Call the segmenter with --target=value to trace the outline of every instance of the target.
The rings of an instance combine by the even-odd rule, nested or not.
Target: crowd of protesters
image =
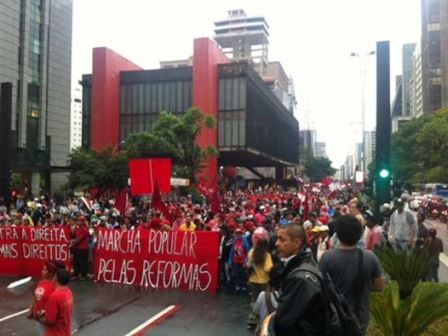
[[[336,288],[352,301],[364,333],[369,321],[369,292],[383,287],[381,269],[378,258],[371,252],[378,246],[388,245],[400,250],[427,246],[430,252],[427,281],[438,281],[438,254],[443,251],[443,245],[434,229],[429,230],[424,226],[425,214],[421,211],[416,216],[405,207],[405,202],[398,198],[392,206],[383,204],[381,216],[377,215],[348,188],[341,190],[330,190],[327,186],[319,185],[288,191],[276,186],[264,188],[227,190],[220,195],[218,211],[212,211],[212,202],[193,202],[192,196],[180,197],[169,196],[162,205],[140,199],[127,202],[124,208],[119,209],[114,198],[109,196],[70,198],[59,204],[45,197],[25,201],[21,196],[17,199],[14,216],[10,216],[4,207],[0,207],[0,225],[61,227],[68,226],[72,229],[70,246],[73,256],[72,280],[84,280],[92,275],[92,253],[95,247],[95,228],[117,230],[148,230],[215,231],[220,233],[220,291],[230,294],[251,294],[251,309],[248,313],[247,327],[259,329],[264,318],[273,311],[277,311],[273,324],[277,335],[291,335],[304,330],[310,335],[319,334],[324,325],[320,319],[324,308],[316,298],[322,295],[318,279],[312,271],[297,271],[301,265],[314,265],[318,272],[330,274]]]

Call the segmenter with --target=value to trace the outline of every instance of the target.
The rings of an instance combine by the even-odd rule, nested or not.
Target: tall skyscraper
[[[415,42],[411,44],[407,44],[403,45],[402,52],[402,87],[401,85],[402,93],[402,116],[410,116],[410,85],[413,73],[413,56],[416,45]]]
[[[422,12],[422,42],[421,46],[422,68],[423,106],[423,112],[428,113],[433,112],[443,107],[448,107],[448,0],[422,0],[421,4]]]
[[[228,10],[228,18],[215,22],[215,34],[214,38],[228,58],[235,62],[246,61],[254,68],[271,90],[289,111],[293,114],[297,103],[295,95],[293,79],[289,77],[280,62],[271,62],[268,60],[269,30],[269,25],[263,16],[248,16],[243,9]],[[169,62],[169,66],[174,65]]]
[[[410,83],[410,113],[412,118],[416,118],[420,117],[423,113],[423,106],[422,75],[422,70],[421,49],[420,45],[417,45],[414,51],[413,56],[413,64],[412,77]]]
[[[364,132],[364,139],[363,143],[364,147],[365,163],[367,169],[372,162],[375,156],[376,140],[376,132],[374,131]]]
[[[70,141],[70,96],[72,25],[72,0],[0,0],[0,82],[12,82],[12,107],[10,131],[11,135],[11,169],[21,173],[34,194],[39,193],[40,177],[43,176],[47,186],[54,190],[64,182],[67,173],[63,171],[67,163]]]
[[[82,88],[79,84],[74,88],[73,92],[71,105],[70,138],[70,150],[77,149],[75,148],[81,147],[82,143]]]

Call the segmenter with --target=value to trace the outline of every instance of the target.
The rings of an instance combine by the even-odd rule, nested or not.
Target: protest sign
[[[164,289],[171,288],[177,288],[202,291],[216,291],[218,274],[219,236],[217,232],[191,232],[173,231],[135,230],[122,231],[100,229],[97,234],[97,249],[95,255],[95,279],[100,282],[117,283]]]
[[[68,264],[70,259],[70,251],[68,246],[70,239],[70,228],[19,227],[15,227],[9,226],[0,228],[0,275],[35,276],[40,276],[45,260],[57,260],[62,261]]]

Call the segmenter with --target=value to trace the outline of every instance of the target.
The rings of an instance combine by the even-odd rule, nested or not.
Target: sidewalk
[[[441,282],[448,282],[448,233],[447,224],[441,223],[437,220],[431,220],[427,219],[424,224],[429,228],[433,228],[437,230],[437,237],[441,238],[443,242],[444,246],[444,253],[440,254],[440,260],[439,277]]]

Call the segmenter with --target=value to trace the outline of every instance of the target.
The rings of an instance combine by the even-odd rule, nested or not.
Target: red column
[[[193,69],[193,106],[200,109],[205,113],[214,116],[217,122],[218,120],[218,64],[229,63],[229,59],[223,54],[214,41],[208,38],[200,38],[194,40]],[[209,188],[215,188],[217,183],[218,166],[216,157],[210,157],[207,161],[203,170],[198,177],[200,179],[205,179]],[[198,144],[203,147],[212,146],[218,147],[218,126],[216,122],[216,126],[213,130],[207,129],[203,130],[197,140]]]
[[[141,68],[112,50],[107,48],[93,48],[92,75],[92,100],[91,123],[91,149],[99,150],[109,145],[114,146],[120,142],[120,72],[130,70],[141,70]]]

